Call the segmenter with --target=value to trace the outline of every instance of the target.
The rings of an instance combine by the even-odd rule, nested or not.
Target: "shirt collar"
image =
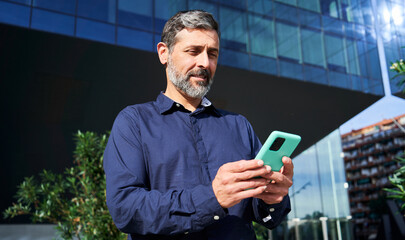
[[[160,114],[165,114],[167,113],[174,108],[178,108],[179,104],[174,101],[168,97],[162,92],[157,96],[156,103],[159,110]],[[206,97],[203,97],[202,101],[199,108],[201,107],[205,110],[212,110],[213,113],[218,116],[222,116],[222,115],[212,104]]]

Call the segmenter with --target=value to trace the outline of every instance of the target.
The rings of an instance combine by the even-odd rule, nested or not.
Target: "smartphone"
[[[255,159],[259,159],[263,160],[265,165],[270,165],[273,171],[279,171],[283,165],[282,161],[282,157],[285,156],[290,157],[293,152],[298,145],[301,140],[300,136],[294,134],[278,131],[273,131],[269,136],[260,150]]]

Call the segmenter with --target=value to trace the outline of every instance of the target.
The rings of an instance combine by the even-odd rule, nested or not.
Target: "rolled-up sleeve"
[[[165,235],[200,231],[217,220],[226,216],[226,212],[222,208],[217,201],[212,189],[212,185],[199,185],[190,189],[170,190],[163,192],[156,190],[150,189],[149,179],[140,136],[140,132],[136,120],[132,117],[128,116],[125,112],[121,112],[117,117],[114,123],[111,133],[104,155],[104,170],[106,175],[107,191],[107,205],[114,222],[119,229],[125,233],[146,234],[161,234]]]

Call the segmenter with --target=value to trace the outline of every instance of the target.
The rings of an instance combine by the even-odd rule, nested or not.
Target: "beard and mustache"
[[[190,97],[195,98],[203,98],[209,91],[213,82],[213,78],[210,73],[207,69],[202,69],[190,70],[188,73],[184,75],[176,69],[170,57],[169,56],[167,65],[168,71],[168,75],[169,79],[174,85],[178,89],[183,92]],[[204,78],[206,81],[197,81],[195,87],[190,80],[191,77],[197,77]]]

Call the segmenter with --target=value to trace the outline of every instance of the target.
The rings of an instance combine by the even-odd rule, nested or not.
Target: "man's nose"
[[[209,66],[209,62],[210,60],[207,52],[204,51],[202,52],[198,55],[197,63],[198,67],[205,69],[207,69]]]

